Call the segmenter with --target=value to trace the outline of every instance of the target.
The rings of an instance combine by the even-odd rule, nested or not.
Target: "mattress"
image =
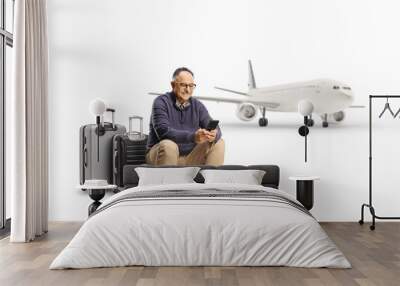
[[[70,242],[50,265],[50,269],[112,267],[136,265],[153,266],[277,266],[351,268],[350,264],[343,254],[325,232],[316,220],[295,198],[280,190],[261,186],[230,184],[193,184],[142,186],[128,189],[105,200],[98,210],[90,216]]]

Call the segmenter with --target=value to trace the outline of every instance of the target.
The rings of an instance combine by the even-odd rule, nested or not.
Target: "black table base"
[[[296,199],[303,204],[303,205],[307,210],[311,210],[313,208],[314,200],[314,181],[312,180],[296,180]]]
[[[100,200],[105,196],[106,189],[88,189],[89,197],[95,201],[88,207],[88,215],[90,216],[101,204]]]

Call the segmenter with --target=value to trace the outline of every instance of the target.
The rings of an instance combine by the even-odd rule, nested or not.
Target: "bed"
[[[148,186],[138,186],[138,178],[134,165],[124,167],[124,181],[125,190],[105,200],[98,210],[90,216],[72,240],[50,265],[50,269],[109,267],[136,265],[153,266],[276,266],[350,268],[350,263],[323,230],[315,219],[295,198],[279,189],[279,167],[274,165],[233,166],[222,166],[217,169],[239,170],[254,169],[266,171],[260,185],[206,183],[199,173],[195,179],[196,183],[174,184],[164,184]],[[212,169],[215,167],[203,166],[202,169]]]

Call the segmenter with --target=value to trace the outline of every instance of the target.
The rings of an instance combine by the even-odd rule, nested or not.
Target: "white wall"
[[[400,41],[398,30],[400,23],[398,1],[350,1],[346,0],[326,1],[311,0],[295,1],[242,1],[222,0],[163,1],[49,0],[48,4],[50,52],[50,220],[84,220],[90,200],[86,194],[74,188],[79,182],[78,130],[80,126],[95,121],[88,111],[88,104],[95,97],[103,98],[117,110],[116,118],[119,123],[126,124],[128,116],[134,114],[144,116],[147,127],[153,97],[146,93],[150,91],[164,92],[168,90],[171,73],[177,66],[187,66],[194,71],[198,85],[197,95],[227,95],[214,89],[215,85],[246,91],[247,85],[247,60],[252,58],[257,84],[261,86],[325,77],[349,83],[355,91],[357,104],[368,105],[368,93],[399,93]],[[360,204],[368,200],[368,109],[348,110],[345,122],[322,129],[320,121],[312,129],[309,140],[309,162],[304,164],[303,139],[296,133],[302,119],[298,114],[267,113],[270,123],[267,128],[259,128],[256,121],[249,123],[240,122],[234,115],[235,107],[227,104],[206,103],[212,116],[221,120],[221,125],[226,143],[226,164],[278,164],[281,168],[281,189],[294,193],[295,184],[287,179],[291,175],[300,174],[319,175],[322,180],[316,183],[315,206],[312,212],[321,221],[359,220]],[[374,197],[378,215],[397,215],[400,197],[398,169],[400,156],[398,149],[400,120],[378,120],[374,126],[375,134]],[[379,102],[375,114],[383,107],[384,102]],[[400,100],[393,104],[397,110],[400,106]]]

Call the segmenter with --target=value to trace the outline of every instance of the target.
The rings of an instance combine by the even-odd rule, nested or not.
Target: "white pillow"
[[[177,184],[191,183],[195,183],[194,179],[200,169],[199,167],[192,167],[170,168],[150,168],[138,167],[134,169],[138,175],[139,179],[138,186],[154,185]]]
[[[205,180],[205,183],[233,183],[240,184],[257,185],[261,185],[262,179],[266,172],[261,170],[221,170],[209,169],[200,171]]]

